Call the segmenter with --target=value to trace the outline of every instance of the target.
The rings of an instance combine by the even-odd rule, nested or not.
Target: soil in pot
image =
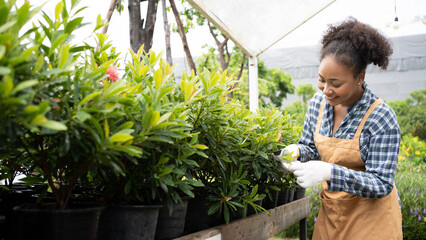
[[[27,206],[18,206],[14,208],[15,215],[16,231],[14,231],[15,237],[12,239],[35,239],[52,240],[56,239],[67,240],[73,240],[77,239],[84,240],[94,240],[96,236],[97,225],[101,209],[101,207],[87,204],[76,204],[65,210],[60,210],[56,209],[56,204],[46,204],[41,207]]]
[[[155,240],[166,240],[176,238],[182,236],[184,229],[186,213],[187,213],[188,199],[182,199],[182,203],[177,203],[173,204],[173,211],[171,215],[169,213],[169,208],[165,205],[160,209],[157,224],[155,236]]]
[[[163,206],[159,205],[122,205],[118,206],[107,206],[102,212],[100,217],[97,238],[99,240],[154,240],[159,210]]]

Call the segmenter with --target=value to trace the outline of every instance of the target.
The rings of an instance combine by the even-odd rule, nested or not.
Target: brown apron
[[[386,197],[377,199],[369,198],[365,198],[344,192],[329,192],[327,186],[327,182],[323,181],[320,196],[322,203],[314,230],[313,239],[339,240],[358,239],[364,240],[373,239],[381,239],[385,240],[396,239],[402,239],[402,220],[401,213],[398,201],[398,194],[395,185],[391,193]],[[323,109],[326,101],[323,99],[320,110],[317,123],[314,140],[317,149],[321,157],[322,161],[337,164],[356,171],[365,171],[365,166],[362,160],[359,148],[359,139],[364,125],[369,116],[376,106],[383,102],[381,99],[377,99],[368,110],[361,122],[353,139],[341,139],[326,137],[319,134],[319,131],[323,117]]]

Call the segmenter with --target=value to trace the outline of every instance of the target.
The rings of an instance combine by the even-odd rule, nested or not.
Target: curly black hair
[[[356,19],[350,16],[348,19],[336,25],[330,25],[323,36],[321,43],[323,44],[320,53],[320,61],[325,57],[329,55],[334,55],[337,61],[351,69],[356,78],[362,71],[366,69],[367,65],[371,63],[378,66],[385,71],[389,63],[390,56],[392,55],[393,51],[391,44],[378,30],[366,24],[360,22]]]

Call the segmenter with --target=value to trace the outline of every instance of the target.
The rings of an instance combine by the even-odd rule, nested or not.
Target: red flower
[[[109,76],[110,82],[116,82],[119,78],[118,72],[116,68],[114,67],[110,67],[106,72],[106,74],[110,75]]]

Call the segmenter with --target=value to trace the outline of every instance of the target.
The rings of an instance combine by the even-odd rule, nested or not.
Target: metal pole
[[[251,112],[256,112],[256,109],[257,111],[259,106],[258,95],[258,68],[257,57],[250,56],[249,59],[249,107]]]

